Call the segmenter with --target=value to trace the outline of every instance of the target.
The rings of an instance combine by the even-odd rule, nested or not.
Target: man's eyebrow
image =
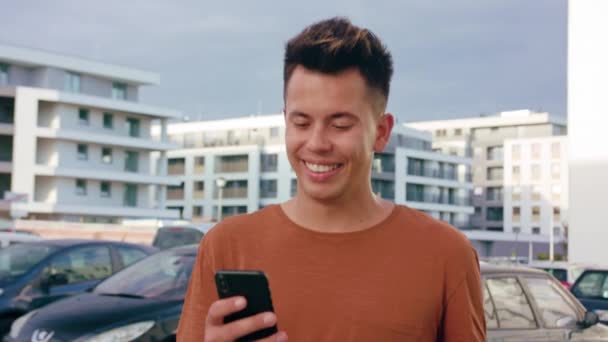
[[[354,119],[358,117],[352,113],[348,112],[338,112],[333,114],[329,117],[333,120],[335,119],[346,118]]]
[[[289,116],[293,116],[307,118],[309,117],[309,115],[305,113],[295,110],[288,113]]]

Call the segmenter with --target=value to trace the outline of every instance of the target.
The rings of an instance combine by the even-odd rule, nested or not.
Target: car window
[[[567,282],[568,280],[567,274],[567,270],[558,268],[549,268],[544,270],[551,274],[557,279],[560,281],[564,281]]]
[[[604,298],[608,299],[608,278],[606,273],[602,272],[588,272],[581,275],[580,279],[572,290],[575,295],[581,297],[585,297]]]
[[[535,301],[540,312],[540,316],[544,322],[546,327],[551,328],[561,328],[569,326],[575,326],[577,321],[577,312],[573,305],[568,299],[563,296],[559,285],[547,278],[531,277],[525,279],[531,294]]]
[[[112,270],[110,252],[108,247],[100,246],[89,246],[75,249],[69,252],[60,254],[53,259],[46,273],[55,274],[66,274],[69,284],[77,283],[86,281],[102,279],[112,274]]]
[[[535,328],[537,325],[527,298],[518,280],[514,277],[501,277],[499,278],[488,278],[486,281],[487,286],[495,305],[496,315],[497,315],[499,327],[503,329],[524,329]]]
[[[12,279],[29,271],[33,267],[56,250],[56,247],[33,244],[16,244],[0,250],[0,279]]]
[[[198,244],[203,237],[203,233],[195,229],[180,227],[166,227],[158,230],[156,237],[154,241],[153,246],[161,249],[166,249],[174,247],[194,244]]]
[[[147,256],[147,254],[141,250],[136,248],[131,247],[119,246],[117,250],[122,260],[123,264],[124,267],[128,266],[141,259]]]
[[[486,285],[484,283],[483,290],[483,301],[486,324],[487,329],[498,328],[498,321],[496,315],[495,308]]]

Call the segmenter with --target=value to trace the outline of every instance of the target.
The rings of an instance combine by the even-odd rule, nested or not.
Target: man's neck
[[[297,196],[281,205],[281,206],[286,215],[297,224],[308,229],[316,231],[332,233],[341,233],[352,232],[367,229],[381,222],[389,216],[394,206],[392,202],[387,201],[371,194],[365,198],[349,201],[343,200],[331,202],[322,202],[303,196]]]

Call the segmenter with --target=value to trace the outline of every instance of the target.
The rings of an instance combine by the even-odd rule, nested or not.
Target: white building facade
[[[156,152],[164,156],[168,150],[174,147],[162,134],[153,139],[150,132],[153,121],[166,130],[168,119],[182,117],[178,111],[137,103],[139,86],[159,84],[158,74],[34,50],[5,46],[0,46],[0,100],[0,193],[7,191],[21,196],[25,201],[11,203],[3,201],[4,209],[0,215],[43,220],[58,220],[88,222],[119,222],[123,218],[138,218],[149,217],[176,218],[178,213],[164,209],[164,203],[150,201],[152,192],[163,192],[167,185],[176,183],[162,170],[150,170],[150,154]]]
[[[168,174],[179,179],[180,185],[168,187],[166,202],[168,208],[179,210],[183,218],[195,221],[213,221],[219,218],[218,208],[221,204],[222,217],[240,213],[252,212],[270,204],[280,203],[292,197],[297,190],[297,180],[287,158],[284,141],[285,131],[283,115],[271,115],[223,120],[169,124],[168,133],[171,140],[183,148],[168,152]],[[470,204],[471,183],[466,181],[464,171],[470,163],[470,159],[446,155],[432,151],[430,134],[398,126],[393,133],[389,145],[383,153],[378,153],[374,162],[371,182],[373,190],[384,198],[422,210],[439,219],[443,219],[458,227],[466,228],[473,210]],[[219,191],[216,183],[220,177],[226,181],[220,204]]]

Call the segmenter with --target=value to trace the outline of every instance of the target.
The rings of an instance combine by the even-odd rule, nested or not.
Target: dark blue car
[[[586,309],[597,313],[601,322],[608,325],[608,269],[593,268],[584,271],[579,277],[571,289],[572,293],[576,296]]]
[[[13,321],[20,316],[30,311],[62,298],[89,290],[102,280],[140,259],[157,251],[151,247],[121,242],[90,240],[43,240],[13,245],[0,250],[0,336],[7,334]]]

